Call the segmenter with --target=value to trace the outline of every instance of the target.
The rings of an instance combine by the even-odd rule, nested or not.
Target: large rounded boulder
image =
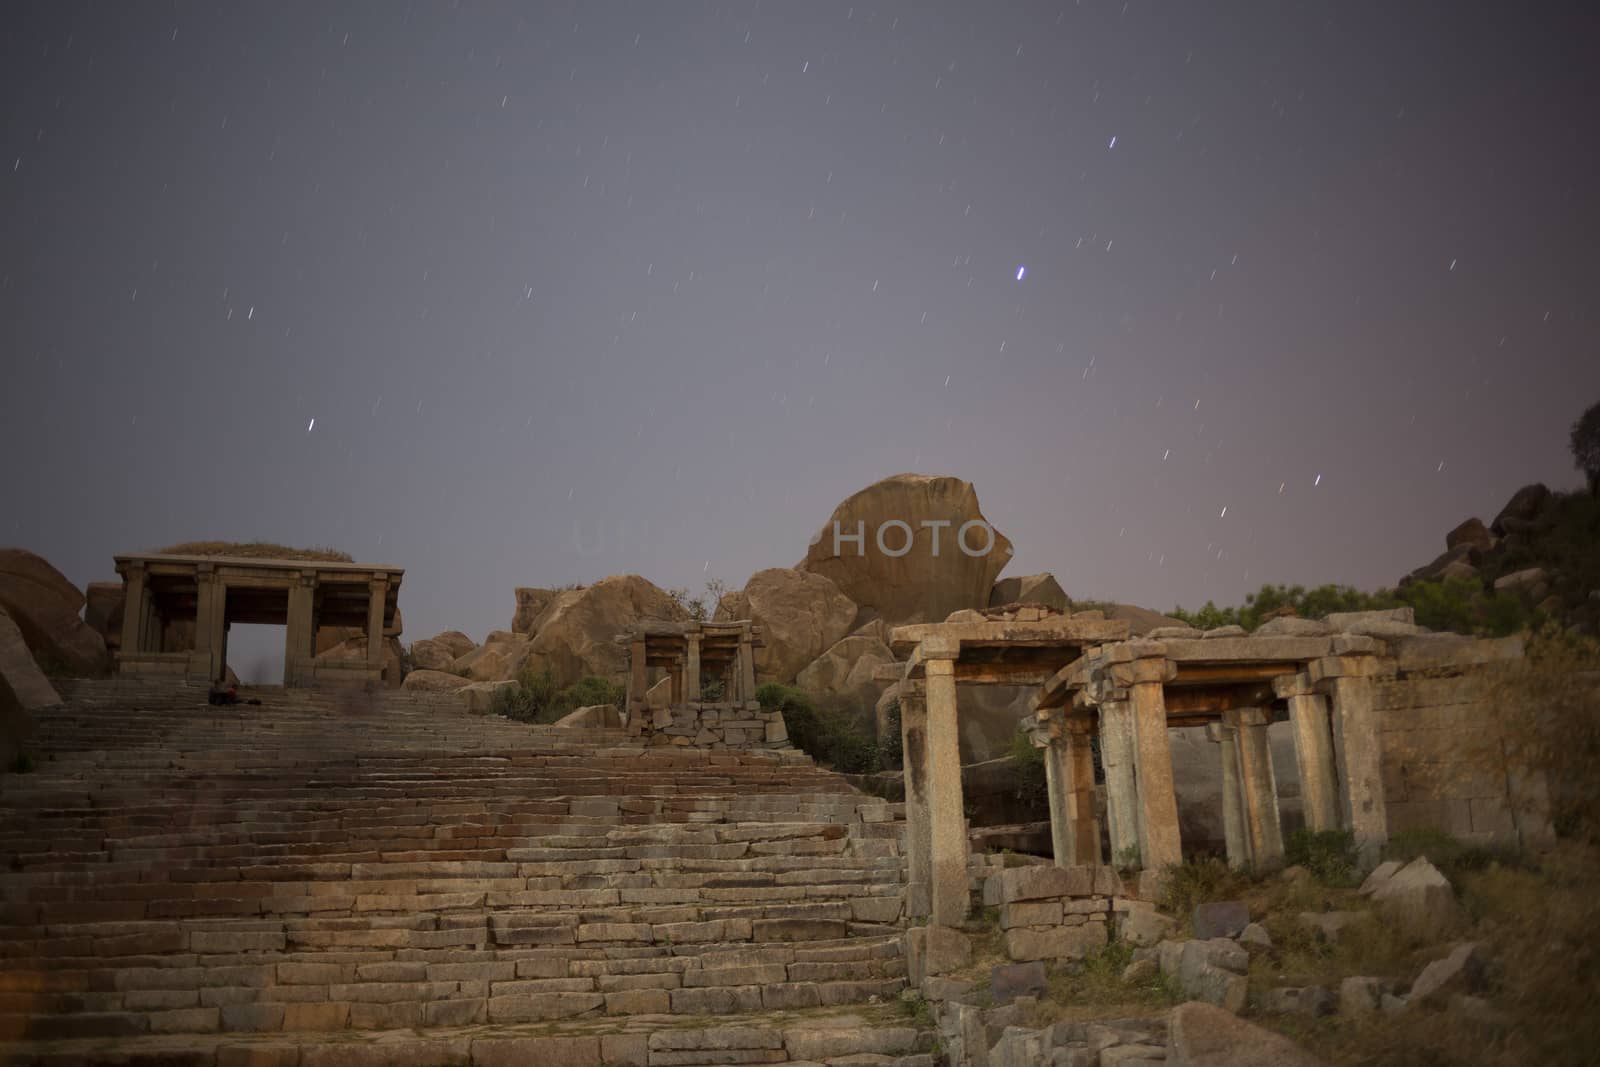
[[[561,685],[570,685],[586,675],[619,677],[626,673],[628,650],[614,641],[618,635],[643,620],[686,622],[689,613],[666,592],[639,575],[612,576],[586,587],[559,592],[540,614],[537,632],[526,649],[525,664],[550,667]]]
[[[857,712],[865,712],[873,708],[885,684],[874,679],[875,668],[895,663],[891,650],[873,633],[865,632],[842,639],[798,673],[795,684],[808,692],[840,703]]]
[[[956,610],[986,608],[997,576],[1012,556],[1011,543],[983,518],[973,485],[955,477],[900,474],[875,483],[845,499],[819,531],[797,569],[829,578],[851,600],[889,625],[940,621]]]
[[[0,549],[0,605],[10,614],[35,657],[49,657],[76,674],[99,674],[108,666],[105,642],[79,615],[85,603],[84,595],[46,560],[36,554],[20,548]]]
[[[763,645],[756,650],[755,663],[759,681],[791,682],[800,671],[852,632],[858,606],[827,577],[789,568],[771,568],[753,574],[743,590],[725,596],[718,608],[718,619],[748,619],[761,629]]]

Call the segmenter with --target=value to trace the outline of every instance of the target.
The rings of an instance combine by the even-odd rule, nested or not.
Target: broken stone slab
[[[1179,959],[1177,975],[1179,983],[1186,995],[1235,1013],[1244,1009],[1248,993],[1248,983],[1243,974],[1248,965],[1248,957],[1239,946],[1225,939],[1185,942]]]
[[[1170,937],[1176,928],[1176,921],[1158,912],[1152,903],[1138,901],[1131,901],[1117,922],[1117,936],[1122,940],[1138,946],[1153,946]]]
[[[1394,876],[1404,865],[1401,861],[1389,860],[1381,863],[1369,873],[1360,886],[1358,892],[1362,895],[1370,895],[1376,892]]]
[[[1048,978],[1045,966],[1042,960],[996,966],[991,970],[990,989],[993,1002],[998,1005],[1007,1004],[1021,996],[1043,996],[1049,992]]]
[[[1171,639],[1198,639],[1203,637],[1203,631],[1196,628],[1184,626],[1164,626],[1152,629],[1145,636],[1154,640]]]
[[[1411,625],[1415,623],[1414,609],[1410,606],[1400,606],[1395,608],[1352,612],[1334,612],[1326,616],[1326,623],[1336,631],[1361,632],[1354,628],[1372,623],[1397,623]]]
[[[1029,1067],[1048,1062],[1049,1054],[1046,1036],[1042,1031],[1016,1026],[1006,1026],[996,1043],[990,1048],[987,1059],[988,1067]]]
[[[1223,1009],[1205,1003],[1191,1002],[1175,1007],[1169,1017],[1166,1063],[1171,1067],[1321,1067],[1321,1061],[1287,1038],[1240,1019]]]
[[[1246,949],[1247,953],[1253,955],[1270,950],[1274,946],[1269,933],[1263,925],[1253,922],[1246,925],[1237,938],[1240,945]]]
[[[1424,937],[1440,935],[1453,927],[1459,919],[1459,907],[1449,881],[1423,856],[1419,856],[1385,881],[1372,895],[1373,902],[1389,920],[1413,935]]]
[[[1484,962],[1481,946],[1475,942],[1468,942],[1453,949],[1446,957],[1428,964],[1418,976],[1406,997],[1409,1004],[1438,1004],[1444,1002],[1451,994],[1476,992],[1482,981]]]
[[[1208,940],[1215,938],[1232,938],[1238,936],[1250,922],[1249,908],[1243,901],[1234,900],[1202,903],[1195,908],[1192,919],[1195,939]]]

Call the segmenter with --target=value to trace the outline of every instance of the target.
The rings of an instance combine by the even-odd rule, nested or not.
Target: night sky
[[[0,352],[0,541],[40,551],[77,583],[113,577],[111,555],[202,537],[326,545],[408,569],[401,597],[409,640],[455,626],[477,638],[510,622],[513,589],[640,572],[663,586],[740,585],[754,569],[794,564],[839,499],[902,470],[973,481],[987,517],[1018,546],[1008,574],[1053,570],[1068,593],[1156,606],[1236,601],[1266,580],[1384,586],[1441,551],[1446,530],[1472,514],[1488,519],[1521,483],[1576,486],[1567,428],[1600,394],[1596,251],[1600,243],[1600,42],[1581,5],[1339,3],[770,3],[336,4],[8,3],[0,15]]]

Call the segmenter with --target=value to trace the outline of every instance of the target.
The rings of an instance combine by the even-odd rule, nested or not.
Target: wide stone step
[[[644,1014],[538,1023],[511,1023],[446,1026],[420,1033],[410,1029],[325,1032],[228,1033],[164,1035],[145,1032],[120,1035],[113,1041],[94,1037],[12,1043],[6,1062],[19,1065],[171,1064],[198,1067],[242,1067],[255,1064],[288,1067],[396,1067],[403,1064],[436,1067],[510,1067],[514,1065],[570,1065],[574,1067],[708,1067],[713,1064],[802,1063],[835,1067],[934,1067],[936,1034],[909,1026],[907,1017],[888,1005],[839,1008],[728,1014],[709,1027],[701,1020]],[[114,1031],[116,1012],[98,1025]]]

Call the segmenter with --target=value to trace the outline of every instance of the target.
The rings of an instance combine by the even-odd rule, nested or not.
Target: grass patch
[[[1285,861],[1287,865],[1304,867],[1317,882],[1325,886],[1350,886],[1354,884],[1359,867],[1359,858],[1353,831],[1347,830],[1318,831],[1301,829],[1290,832],[1285,843]]]
[[[1134,946],[1125,941],[1113,941],[1097,953],[1053,967],[1049,973],[1049,992],[1038,1001],[1028,1025],[1042,1027],[1056,1022],[1115,1017],[1129,1018],[1155,1016],[1186,999],[1174,983],[1157,973],[1150,978],[1134,982],[1123,981],[1122,973],[1133,960]]]
[[[258,559],[287,559],[326,562],[355,562],[349,553],[326,547],[296,548],[266,541],[234,542],[205,540],[178,543],[159,550],[159,554],[202,556],[221,556]]]

